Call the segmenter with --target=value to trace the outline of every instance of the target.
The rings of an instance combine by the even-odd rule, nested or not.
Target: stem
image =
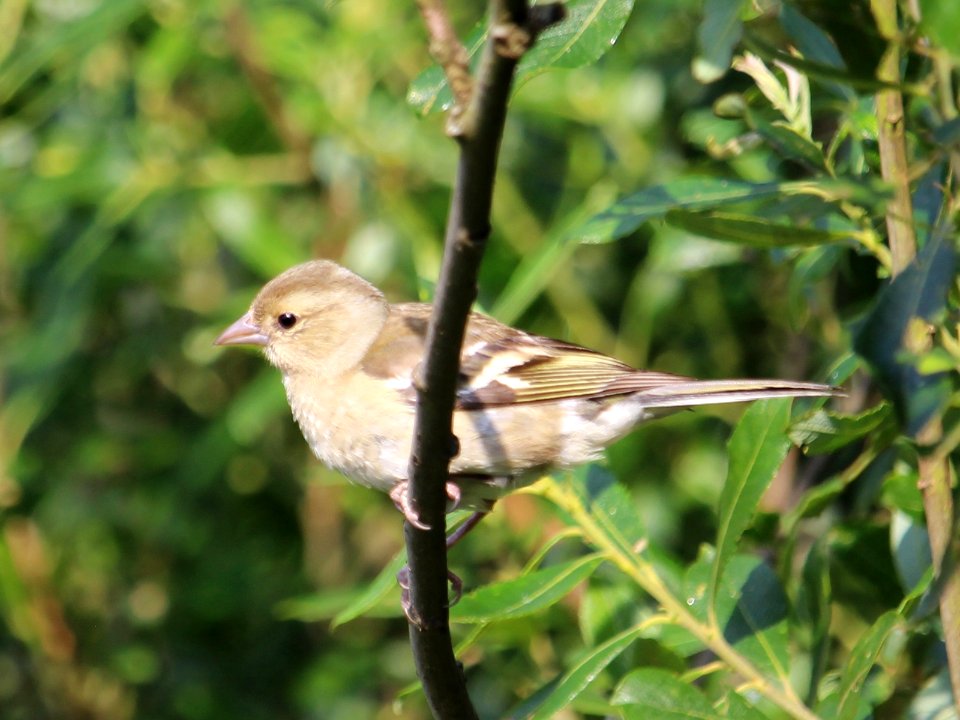
[[[913,213],[909,182],[909,170],[906,155],[905,126],[903,100],[899,87],[902,80],[900,70],[900,46],[896,0],[871,0],[871,6],[880,34],[888,40],[889,45],[877,69],[877,78],[882,82],[891,84],[876,94],[876,113],[878,121],[878,141],[880,153],[882,179],[893,186],[893,197],[887,208],[886,219],[894,275],[899,274],[916,256],[916,240],[913,224]]]
[[[788,684],[782,687],[771,683],[754,665],[729,644],[717,625],[704,623],[694,617],[683,600],[676,597],[657,575],[655,568],[638,554],[613,541],[574,494],[555,483],[550,483],[545,490],[544,495],[571,515],[586,540],[600,550],[615,565],[653,598],[675,623],[688,631],[758,692],[797,720],[819,720],[818,716],[807,707]]]
[[[443,69],[455,99],[455,105],[451,112],[453,118],[458,117],[470,101],[473,90],[473,80],[470,75],[469,66],[469,54],[457,35],[443,0],[416,0],[429,36],[429,49],[432,56]]]
[[[461,152],[446,229],[444,259],[436,291],[435,306],[427,332],[427,351],[417,383],[418,394],[414,442],[409,471],[411,500],[421,519],[430,529],[423,532],[408,523],[404,526],[410,572],[410,634],[416,667],[435,718],[476,718],[451,642],[448,613],[446,544],[444,535],[446,502],[445,488],[451,456],[456,444],[452,428],[460,355],[466,323],[476,292],[479,268],[489,234],[494,179],[512,80],[517,63],[536,36],[536,28],[528,27],[527,0],[491,0],[489,11],[491,28],[473,90],[463,113],[467,119],[452,134],[459,140]],[[425,16],[442,25],[449,22],[438,0],[420,6],[429,10]],[[505,53],[503,40],[514,41],[526,37],[526,43],[513,43]]]
[[[921,456],[918,462],[918,483],[922,492],[933,565],[938,578],[945,572],[950,574],[943,581],[939,602],[949,670],[955,703],[960,710],[960,578],[953,559],[956,555],[955,520],[949,460],[936,451]],[[882,176],[894,189],[894,197],[887,209],[887,224],[895,276],[910,264],[916,256],[916,240],[913,224],[912,202],[910,192],[902,95],[898,90],[886,89],[877,93],[878,136]],[[871,0],[871,8],[880,33],[891,43],[878,69],[878,80],[900,84],[900,44],[896,0]],[[922,448],[931,447],[941,442],[943,435],[942,418],[934,417],[917,435],[915,440]],[[909,9],[915,21],[919,20],[919,8],[913,3]],[[907,348],[916,352],[924,348]]]

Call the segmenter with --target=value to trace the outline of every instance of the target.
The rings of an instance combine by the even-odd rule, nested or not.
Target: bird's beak
[[[267,346],[267,338],[261,331],[259,326],[253,321],[251,313],[247,312],[224,331],[215,341],[214,345],[244,345]]]

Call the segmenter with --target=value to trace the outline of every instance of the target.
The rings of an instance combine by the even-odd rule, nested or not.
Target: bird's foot
[[[401,606],[405,615],[410,623],[418,627],[423,627],[422,619],[413,606],[410,594],[410,565],[405,565],[397,574],[397,580],[401,590]],[[463,583],[460,577],[448,569],[447,576],[453,594],[448,600],[447,607],[451,607],[457,603],[462,595]]]
[[[429,525],[421,521],[419,514],[413,503],[409,490],[410,486],[409,481],[403,480],[393,486],[388,495],[399,510],[403,513],[406,520],[415,528],[426,531],[430,529]],[[462,495],[459,486],[453,482],[446,482],[445,491],[450,503],[447,513],[459,507]]]

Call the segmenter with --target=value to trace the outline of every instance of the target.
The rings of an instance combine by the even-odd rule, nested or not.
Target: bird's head
[[[291,268],[267,283],[259,292],[248,311],[217,338],[216,345],[251,345],[263,347],[268,360],[285,374],[308,372],[336,375],[359,362],[382,328],[390,309],[382,293],[360,277],[331,261],[315,260]]]

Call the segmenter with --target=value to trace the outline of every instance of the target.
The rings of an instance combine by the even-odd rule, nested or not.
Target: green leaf
[[[540,35],[531,50],[525,54],[517,67],[514,79],[514,88],[518,88],[529,79],[552,68],[571,69],[591,64],[600,58],[614,45],[633,9],[634,0],[572,0],[564,4],[567,14],[563,21],[551,26]],[[424,115],[449,108],[453,99],[443,68],[435,65],[424,71],[413,80],[408,91],[407,101]],[[464,43],[474,68],[488,37],[487,25],[480,25],[471,32]]]
[[[549,68],[576,68],[591,64],[604,55],[614,45],[633,9],[634,0],[573,0],[564,4],[567,14],[566,20],[550,27],[538,37],[535,45],[522,59],[517,69],[517,81],[522,82]]]
[[[813,227],[781,224],[753,216],[716,212],[695,212],[683,210],[670,210],[666,216],[666,221],[674,226],[695,234],[713,239],[765,248],[792,246],[812,246],[835,243],[849,242],[853,239],[851,233],[822,230]]]
[[[857,415],[847,415],[820,409],[792,424],[789,430],[790,439],[795,444],[804,448],[807,453],[820,454],[832,452],[872,433],[878,429],[891,423],[894,419],[891,408],[887,403],[882,403]]]
[[[893,558],[901,584],[905,592],[909,592],[919,584],[932,565],[932,559],[928,532],[925,525],[904,512],[898,511],[893,513],[890,529]]]
[[[860,639],[855,646],[844,668],[837,694],[837,720],[852,720],[856,717],[864,685],[872,668],[877,661],[884,646],[888,639],[902,622],[898,612],[890,611],[880,617],[869,630]]]
[[[719,719],[724,717],[715,710],[707,698],[693,684],[683,681],[674,674],[658,668],[641,668],[631,672],[621,680],[613,694],[612,703],[621,707],[621,716],[627,720],[698,720]]]
[[[432,65],[420,73],[410,84],[407,94],[407,102],[423,115],[446,110],[452,106],[453,98],[446,76],[442,67],[438,65]],[[487,39],[486,25],[483,23],[476,25],[463,42],[471,61],[471,70],[475,71],[480,52]]]
[[[361,593],[351,588],[343,590],[325,591],[289,598],[277,603],[275,610],[276,615],[282,620],[295,620],[303,622],[316,622],[333,618],[345,608],[353,604]],[[393,608],[388,612],[379,614],[391,617],[398,615],[397,608]],[[375,606],[368,609],[364,614],[371,615],[380,606]]]
[[[734,50],[742,35],[743,25],[741,18],[741,12],[745,4],[743,0],[707,0],[704,6],[704,15],[698,30],[699,55],[694,60],[692,69],[694,77],[700,82],[705,84],[713,82],[723,76],[729,68]]]
[[[956,58],[960,58],[960,5],[954,2],[944,2],[940,0],[921,0],[922,18],[921,27],[924,33],[928,35],[933,39],[935,44],[947,49]]]
[[[804,561],[795,605],[798,622],[810,633],[806,645],[810,648],[811,666],[809,685],[807,696],[809,703],[815,698],[820,682],[828,667],[830,648],[831,590],[828,551],[828,544],[822,536],[811,546]]]
[[[466,595],[451,609],[450,618],[452,622],[467,623],[484,623],[520,617],[538,612],[556,603],[592,574],[603,561],[601,556],[594,554],[536,571],[511,580],[488,585]]]
[[[846,66],[833,40],[817,25],[801,14],[796,7],[788,3],[780,5],[780,20],[781,24],[795,44],[803,57],[822,66],[835,68],[842,72],[846,72]],[[844,83],[825,81],[823,86],[836,95],[848,101],[854,101],[856,97],[854,90]]]
[[[739,694],[731,691],[725,696],[726,706],[727,704],[725,717],[731,720],[768,720],[768,718],[759,710],[750,704]]]
[[[714,604],[717,626],[728,643],[771,678],[775,678],[784,686],[789,685],[789,669],[790,665],[787,598],[779,579],[770,567],[757,558],[738,554],[730,561],[719,586]],[[704,622],[709,622],[708,594],[710,577],[715,559],[706,554],[688,569],[685,582],[687,604],[693,614]]]
[[[790,446],[786,431],[790,415],[790,399],[772,399],[759,401],[749,407],[736,427],[728,444],[730,463],[727,479],[721,495],[718,516],[717,548],[710,580],[709,603],[715,602],[725,566],[735,552],[738,541],[753,517],[760,499],[782,463]]]
[[[549,720],[578,697],[608,665],[627,649],[643,632],[643,625],[638,625],[623,632],[587,652],[582,659],[567,671],[533,714],[529,716],[529,720]]]
[[[954,281],[956,254],[950,241],[940,232],[935,232],[914,261],[884,288],[854,337],[854,348],[872,367],[876,376],[894,403],[907,433],[914,436],[949,399],[949,376],[944,374],[923,375],[908,361],[902,360],[903,340],[909,324],[915,318],[932,321],[944,311],[949,290]]]
[[[783,521],[784,527],[793,528],[800,519],[816,516],[825,510],[841,494],[848,484],[844,479],[835,477],[809,489],[804,494],[800,501],[790,512]]]
[[[745,181],[698,176],[688,176],[623,197],[604,210],[570,231],[571,239],[586,243],[604,243],[620,238],[634,231],[647,221],[663,218],[670,210],[710,210],[727,205],[805,195],[818,197],[828,202],[851,201],[860,204],[878,203],[884,192],[879,186],[866,183],[861,179],[824,179],[815,181],[765,182],[754,183]]]
[[[670,210],[684,208],[693,210],[710,208],[732,203],[778,195],[782,190],[782,185],[774,182],[758,183],[703,177],[683,177],[668,183],[643,190],[618,200],[612,206],[591,218],[582,226],[574,230],[573,234],[580,242],[595,243],[607,242],[631,233],[647,221],[664,217]]]
[[[581,634],[586,645],[596,645],[636,622],[637,598],[637,591],[635,587],[624,582],[616,585],[591,583],[587,588],[579,605],[578,619]]]
[[[357,598],[335,616],[330,624],[332,630],[355,619],[369,612],[397,587],[396,575],[406,563],[406,550],[402,549]]]
[[[818,171],[829,171],[821,146],[781,121],[768,122],[759,113],[748,110],[744,115],[746,122],[783,157],[803,163],[813,170]]]

